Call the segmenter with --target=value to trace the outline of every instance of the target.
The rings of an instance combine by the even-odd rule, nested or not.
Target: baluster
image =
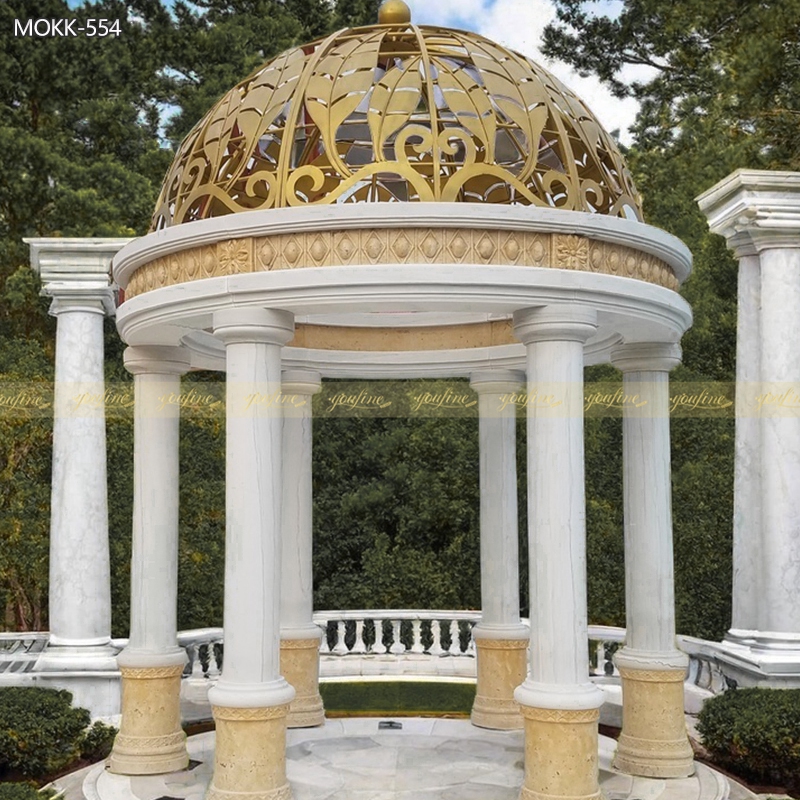
[[[431,620],[431,633],[433,640],[432,644],[429,650],[430,656],[441,656],[444,652],[441,646],[442,630],[442,625],[441,620]]]
[[[393,640],[389,652],[396,655],[404,654],[406,650],[405,646],[401,641],[401,620],[391,620],[392,632],[392,636]]]
[[[590,661],[590,675],[600,676],[604,674],[606,657],[605,652],[605,644],[601,641],[595,641],[593,649],[594,653],[593,663]]]
[[[461,650],[458,620],[454,620],[453,619],[450,623],[450,631],[451,641],[448,653],[452,655],[461,656]]]
[[[472,657],[476,657],[476,648],[475,643],[472,632],[473,628],[473,623],[468,621],[466,624],[469,635],[467,642],[466,655]]]
[[[350,652],[353,654],[364,654],[368,652],[365,644],[363,635],[364,633],[364,619],[359,619],[355,621],[355,640],[352,648]]]
[[[389,652],[383,641],[384,629],[383,620],[379,619],[374,620],[375,630],[375,641],[371,648],[371,651],[376,654],[385,654]]]
[[[206,678],[205,672],[201,658],[201,649],[202,645],[199,643],[195,643],[188,648],[191,667],[191,679],[202,681]]]
[[[336,624],[337,629],[336,633],[337,639],[336,643],[332,650],[334,654],[342,656],[348,654],[348,650],[345,642],[346,630],[346,624],[344,620],[339,620]]]
[[[328,642],[328,623],[326,622],[318,625],[322,631],[322,636],[320,642],[320,654],[327,654],[331,652]]]
[[[421,619],[416,619],[412,621],[412,641],[411,652],[417,654],[421,654],[425,652],[422,641],[421,630]]]

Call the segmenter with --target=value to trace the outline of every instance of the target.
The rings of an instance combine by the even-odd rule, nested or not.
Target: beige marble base
[[[537,708],[520,706],[525,726],[525,777],[519,800],[601,800],[598,769],[598,709],[570,711]]]
[[[236,708],[212,706],[212,711],[216,726],[216,741],[214,771],[205,800],[292,800],[293,795],[286,776],[286,719],[289,706],[285,704],[280,706],[253,708]]]
[[[527,669],[526,652],[529,640],[500,640],[476,638],[475,643],[477,650],[477,678],[476,695],[471,714],[471,720],[474,725],[485,728],[501,730],[515,730],[524,727],[518,704],[513,697],[514,690],[525,680]]]
[[[175,666],[139,668],[120,668],[122,689],[122,713],[120,730],[115,739],[109,763],[110,772],[126,775],[144,775],[174,772],[186,769],[189,759],[186,747],[186,736],[181,727],[180,708],[180,683],[183,666]]]
[[[280,654],[280,664],[281,674],[288,683],[292,685],[296,692],[295,699],[290,703],[286,726],[290,728],[312,727],[324,724],[325,716],[322,698],[319,691],[319,637],[308,639],[281,639]]]
[[[630,775],[659,778],[682,778],[694,773],[693,754],[687,733],[684,712],[684,670],[640,670],[621,668],[623,705],[623,724],[614,764],[615,769]]]

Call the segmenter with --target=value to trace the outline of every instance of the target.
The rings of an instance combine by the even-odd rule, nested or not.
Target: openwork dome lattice
[[[397,23],[344,30],[317,42],[289,50],[266,64],[226,94],[186,136],[166,178],[153,220],[153,229],[243,211],[302,205],[350,202],[437,201],[535,205],[641,219],[639,200],[627,168],[614,142],[579,98],[544,69],[525,57],[473,33]]]

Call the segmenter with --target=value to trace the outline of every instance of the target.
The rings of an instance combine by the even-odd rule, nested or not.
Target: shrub
[[[698,726],[704,745],[720,765],[750,781],[784,785],[791,789],[797,789],[800,775],[800,689],[740,689],[728,691],[707,701],[700,712]]]
[[[115,727],[111,726],[97,720],[93,726],[86,731],[81,744],[81,757],[92,762],[101,760],[105,758],[110,754],[117,731]]]
[[[0,785],[0,800],[48,800],[56,795],[56,791],[49,789],[37,790],[35,786],[31,783],[26,783],[2,782]]]
[[[91,721],[88,710],[71,707],[72,695],[69,691],[30,687],[0,687],[0,775],[11,770],[26,776],[43,777],[61,769],[80,757],[85,731]]]

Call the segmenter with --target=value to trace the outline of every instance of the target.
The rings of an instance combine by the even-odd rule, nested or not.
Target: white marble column
[[[688,658],[677,649],[675,638],[674,581],[672,531],[669,402],[669,371],[680,363],[680,346],[666,343],[631,343],[617,347],[611,354],[612,363],[623,372],[623,393],[637,401],[623,407],[623,481],[627,628],[625,645],[614,657],[622,678],[623,696],[623,724],[615,761],[616,769],[631,774],[652,777],[686,777],[694,772],[693,754],[685,728],[683,690]]]
[[[31,266],[42,277],[42,293],[53,298],[49,313],[57,318],[50,542],[49,619],[50,638],[47,650],[37,662],[36,671],[116,671],[114,652],[110,646],[111,618],[106,467],[103,318],[115,315],[113,293],[108,281],[111,256],[128,240],[102,239],[25,239],[31,248]],[[70,686],[83,701],[87,693],[104,694],[99,687]],[[95,714],[107,714],[116,711],[106,701],[90,703]]]
[[[766,248],[760,252],[761,288],[761,364],[762,390],[776,397],[790,397],[789,392],[795,393],[791,401],[762,406],[761,425],[762,554],[763,564],[762,602],[755,646],[761,649],[792,649],[800,660],[800,345],[800,231],[794,247]],[[800,200],[800,174],[796,186]],[[796,221],[800,229],[800,207]]]
[[[529,675],[515,693],[525,720],[525,779],[520,800],[593,800],[601,798],[598,781],[597,725],[604,694],[589,681],[586,573],[584,451],[583,434],[583,345],[596,332],[596,313],[591,309],[575,304],[521,310],[514,314],[514,335],[526,345],[528,376],[528,502],[531,638]]]
[[[224,342],[226,351],[226,541],[224,622],[225,656],[221,680],[208,692],[216,724],[216,744],[214,772],[207,796],[211,800],[284,800],[292,796],[285,773],[285,737],[287,710],[296,692],[279,674],[282,466],[281,348],[293,335],[293,317],[286,312],[247,307],[223,309],[214,314],[214,334]]]
[[[519,564],[516,453],[516,406],[511,396],[521,392],[524,375],[513,371],[491,370],[472,374],[470,384],[479,397],[480,514],[481,595],[482,601],[481,621],[472,629],[477,651],[477,679],[476,696],[471,715],[472,724],[493,729],[517,729],[524,725],[513,693],[526,676],[526,652],[531,631],[519,621]]]
[[[122,680],[122,720],[110,760],[111,772],[132,775],[164,773],[184,769],[189,762],[180,715],[180,681],[187,655],[177,643],[178,526],[179,520],[179,405],[168,400],[180,395],[180,376],[190,369],[188,356],[181,348],[157,346],[128,347],[124,354],[125,367],[134,375],[134,482],[131,578],[131,622],[129,644],[118,657]]]
[[[757,255],[743,254],[739,257],[738,280],[735,411],[736,415],[734,474],[732,621],[727,637],[731,642],[749,642],[762,625],[763,590],[760,566],[762,531],[761,511],[762,505],[762,476],[760,468],[760,427],[758,417],[754,412],[761,371],[761,293],[759,260]]]
[[[697,198],[701,209],[708,218],[711,231],[723,235],[740,261],[737,365],[736,444],[734,515],[733,617],[728,649],[721,654],[728,673],[742,684],[759,683],[800,686],[800,456],[800,352],[796,346],[800,333],[800,172],[738,170]]]
[[[283,483],[281,597],[281,674],[295,688],[296,696],[290,705],[287,721],[287,727],[309,727],[323,724],[325,719],[322,699],[319,690],[319,648],[322,631],[313,621],[312,516],[312,397],[322,388],[319,372],[295,370],[284,372],[282,378],[283,406]]]

